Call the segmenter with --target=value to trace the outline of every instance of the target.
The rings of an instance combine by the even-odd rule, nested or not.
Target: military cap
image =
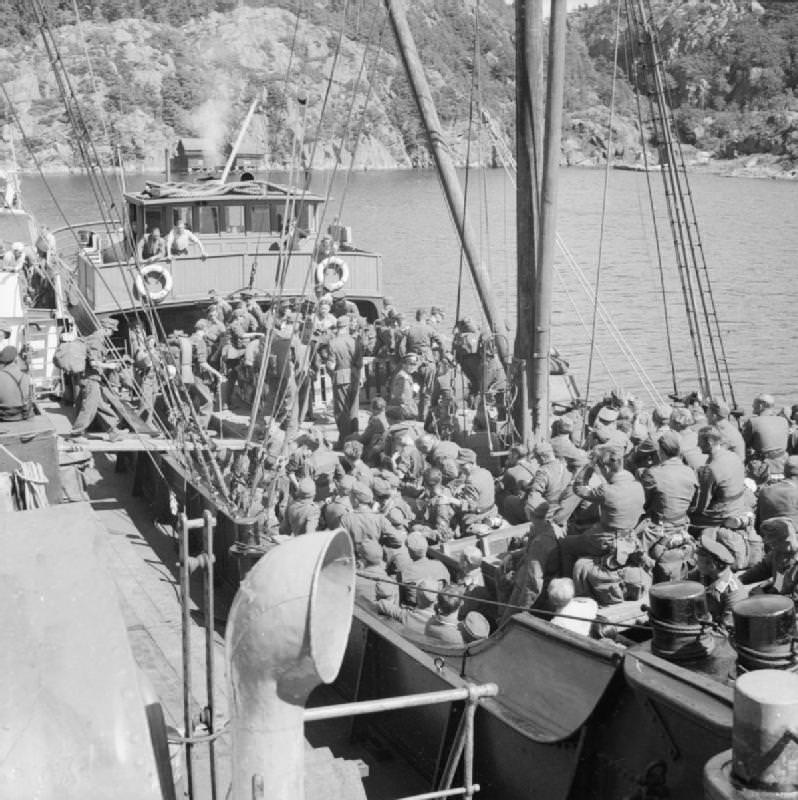
[[[341,476],[336,475],[336,479],[341,489],[346,492],[350,492],[354,487],[356,483],[355,479],[352,475],[344,473],[340,475]]]
[[[422,556],[426,554],[428,547],[428,542],[425,536],[417,531],[413,531],[407,536],[406,545],[408,552],[412,555]]]
[[[599,411],[596,418],[596,422],[602,424],[607,425],[617,421],[619,414],[617,410],[608,406],[604,406]]]
[[[473,319],[469,317],[467,317],[461,320],[460,326],[463,332],[472,333],[477,332],[477,326]]]
[[[667,404],[660,404],[652,411],[652,418],[656,424],[661,424],[669,421],[673,410],[671,406]]]
[[[250,299],[254,297],[254,292],[249,289],[242,289],[239,294],[241,299]]]
[[[681,451],[681,439],[677,433],[671,430],[664,430],[658,438],[658,444],[663,453],[669,457],[673,457],[679,455]]]
[[[457,460],[460,464],[477,464],[477,455],[474,450],[466,448],[462,448],[458,451]]]
[[[375,565],[383,562],[383,551],[379,542],[374,539],[366,538],[359,545],[359,553],[364,562],[369,565]]]
[[[445,481],[452,480],[458,476],[458,468],[457,463],[454,459],[446,458],[441,461],[440,467],[444,480]]]
[[[724,419],[730,417],[731,410],[729,406],[725,401],[712,399],[709,403],[709,409],[719,418]]]
[[[13,363],[17,357],[17,349],[12,346],[7,346],[0,351],[0,365],[7,365]]]
[[[735,557],[731,551],[723,544],[717,540],[717,529],[711,529],[705,531],[701,536],[699,543],[699,552],[704,551],[713,557],[722,564],[729,566],[735,564]]]
[[[298,483],[296,493],[296,497],[300,499],[310,499],[316,496],[316,485],[312,478],[308,477],[304,477]]]
[[[405,355],[403,361],[409,364],[419,364],[419,357],[417,353],[411,352]]]
[[[369,504],[373,503],[374,499],[372,491],[367,485],[356,481],[350,492],[352,498],[363,504]]]
[[[432,306],[430,310],[430,315],[444,316],[444,312],[441,308],[436,306]]]
[[[566,416],[560,416],[554,421],[554,425],[560,433],[571,433],[574,429],[574,421],[572,417]]]
[[[198,319],[194,325],[194,330],[205,330],[207,327],[207,320],[203,319]]]
[[[409,521],[409,520],[405,512],[400,507],[396,506],[391,508],[390,508],[386,515],[387,520],[393,525],[399,527],[406,527]]]
[[[412,532],[418,533],[424,536],[429,542],[437,540],[437,533],[431,528],[423,523],[415,522],[412,525]]]
[[[401,481],[400,477],[395,473],[391,471],[386,470],[381,473],[382,474],[376,477],[382,477],[389,485],[393,489],[399,488]]]
[[[789,456],[786,461],[783,469],[785,477],[790,477],[798,475],[798,456]]]
[[[795,526],[791,519],[787,517],[774,517],[761,523],[759,533],[766,542],[771,542],[784,541],[791,535],[795,534]]]
[[[381,476],[376,476],[372,484],[372,492],[376,498],[381,499],[388,497],[392,493],[393,489],[387,479]]]
[[[552,445],[547,441],[538,441],[534,447],[534,455],[542,459],[550,459],[554,458],[554,451]]]
[[[470,611],[465,617],[462,622],[462,632],[467,642],[469,642],[488,637],[490,634],[490,626],[488,620],[480,612],[474,611]]]
[[[689,409],[682,407],[673,408],[670,419],[671,424],[684,428],[689,427],[694,424],[695,420],[692,413]]]
[[[637,454],[644,456],[655,454],[657,450],[657,444],[650,438],[646,438],[641,441],[637,448]],[[666,453],[668,452],[664,447]]]

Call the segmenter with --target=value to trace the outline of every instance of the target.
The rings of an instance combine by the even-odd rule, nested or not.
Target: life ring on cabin
[[[161,264],[155,263],[142,267],[135,277],[135,286],[139,297],[144,298],[148,296],[154,302],[160,302],[170,293],[173,287],[173,278],[167,267]],[[145,282],[152,278],[154,278],[161,283],[161,289],[156,291],[149,290]]]
[[[349,281],[349,269],[347,263],[342,259],[336,256],[330,256],[321,261],[317,266],[316,271],[316,280],[317,284],[321,285],[326,292],[331,293],[339,290]],[[338,281],[331,283],[325,282],[325,274],[329,270],[334,270],[338,275]]]

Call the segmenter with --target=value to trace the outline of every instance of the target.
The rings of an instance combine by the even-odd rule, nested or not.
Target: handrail
[[[466,700],[474,703],[484,697],[492,697],[498,695],[498,686],[493,683],[488,683],[447,690],[400,696],[396,697],[322,706],[305,710],[304,719],[305,723],[345,717],[376,713],[387,711]]]
[[[387,698],[324,706],[304,711],[304,722],[309,722],[333,719],[465,700],[466,706],[461,718],[437,789],[427,793],[406,796],[401,800],[424,800],[460,796],[471,798],[482,788],[473,782],[474,750],[474,723],[476,708],[483,697],[494,697],[499,693],[496,683],[474,684],[459,688]],[[457,765],[461,758],[463,763],[463,786],[451,788]]]

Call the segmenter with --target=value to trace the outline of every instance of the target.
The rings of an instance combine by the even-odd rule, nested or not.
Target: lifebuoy
[[[157,263],[147,265],[141,268],[139,272],[135,277],[135,286],[140,298],[148,297],[154,302],[160,302],[170,293],[173,287],[173,278],[166,266]],[[163,285],[160,290],[153,292],[146,286],[145,281],[153,276]]]
[[[316,270],[316,282],[322,286],[328,292],[334,292],[341,289],[349,279],[349,270],[348,266],[344,260],[336,256],[331,256],[318,263]],[[325,283],[325,270],[332,268],[338,272],[339,280],[333,283]]]

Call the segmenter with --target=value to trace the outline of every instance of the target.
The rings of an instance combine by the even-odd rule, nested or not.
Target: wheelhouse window
[[[162,221],[162,213],[160,208],[145,211],[145,233],[150,233],[157,227],[164,235],[169,232],[163,230]]]
[[[197,226],[196,232],[200,234],[217,234],[220,232],[219,207],[215,206],[200,206],[195,211]]]
[[[224,232],[228,233],[243,233],[245,229],[245,213],[243,205],[230,205],[226,207],[225,224]]]
[[[171,210],[171,224],[170,228],[177,224],[177,222],[181,220],[185,223],[186,227],[193,231],[194,229],[194,224],[192,212],[192,206],[173,206]]]
[[[247,229],[252,232],[263,233],[272,233],[271,214],[271,207],[267,204],[252,204],[250,207],[250,221]]]

